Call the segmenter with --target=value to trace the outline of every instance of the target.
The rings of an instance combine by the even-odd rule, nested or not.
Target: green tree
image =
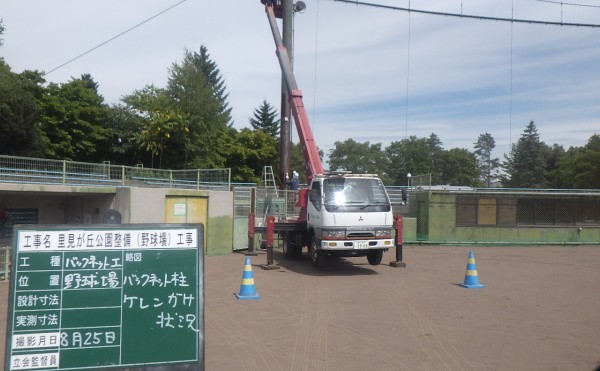
[[[1,37],[4,34],[5,28],[3,24],[3,20],[4,19],[0,18],[0,35]],[[3,39],[0,37],[0,46],[4,45],[3,44]],[[0,59],[2,59],[1,56]]]
[[[600,188],[600,135],[594,134],[589,139],[586,145],[582,147],[572,147],[558,160],[556,168],[549,173],[552,180],[552,186],[557,188],[576,189],[596,189]]]
[[[81,76],[81,80],[86,88],[91,89],[94,93],[98,94],[98,92],[99,84],[94,80],[90,73],[86,74],[82,74]]]
[[[206,80],[211,89],[214,96],[217,100],[218,106],[218,113],[219,119],[225,121],[230,128],[233,124],[231,113],[232,109],[230,108],[227,100],[228,95],[224,79],[223,79],[216,63],[210,57],[207,47],[201,45],[199,54],[195,52],[192,54],[186,51],[186,60],[193,63],[193,65],[201,70],[206,78]]]
[[[526,128],[516,144],[513,144],[510,154],[505,156],[505,160],[502,166],[506,174],[502,178],[502,182],[505,187],[526,188],[545,188],[547,184],[545,176],[545,163],[543,155],[545,144],[540,141],[537,129],[533,121],[531,121]]]
[[[124,105],[114,105],[110,108],[107,120],[107,124],[110,129],[110,135],[105,150],[107,154],[105,158],[110,159],[111,163],[133,166],[141,164],[147,167],[152,167],[152,155],[141,146],[139,141],[140,135],[145,128],[145,119],[140,116]]]
[[[61,85],[52,83],[46,88],[40,104],[41,108],[40,121],[45,148],[45,158],[59,159],[92,162],[100,162],[104,160],[100,155],[102,147],[107,143],[107,139],[110,135],[110,130],[105,126],[109,108],[104,104],[103,99],[97,92],[87,86],[88,82],[81,79],[73,79]]]
[[[251,182],[258,183],[261,179],[261,177],[264,166],[272,166],[277,156],[276,144],[275,139],[262,130],[252,130],[245,128],[238,132],[234,129],[230,127],[229,134],[224,139],[225,152],[228,154],[225,166],[232,169],[232,180],[239,182]]]
[[[566,154],[566,152],[562,146],[555,143],[552,147],[544,145],[542,149],[542,155],[544,159],[545,165],[545,177],[547,181],[546,184],[547,187],[555,187],[554,183],[553,174],[555,174],[561,160]]]
[[[407,185],[407,174],[418,175],[423,174],[434,173],[434,169],[431,149],[428,139],[424,138],[418,138],[415,136],[411,136],[407,139],[393,142],[385,148],[385,152],[388,159],[388,168],[386,172],[390,179],[393,185]]]
[[[453,186],[477,186],[479,179],[479,171],[476,158],[474,154],[465,149],[455,148],[442,153],[441,167],[442,173],[441,183]]]
[[[276,109],[269,104],[265,99],[262,103],[258,108],[254,110],[254,114],[253,117],[249,118],[249,122],[254,130],[262,130],[272,137],[277,140],[279,135],[280,130],[279,125],[279,121],[277,118],[277,113]]]
[[[223,153],[225,136],[229,134],[228,129],[231,125],[230,109],[226,100],[225,86],[215,62],[211,60],[206,48],[202,46],[199,54],[186,50],[182,63],[174,63],[171,68],[166,92],[185,122],[185,126],[189,131],[179,133],[183,136],[178,137],[180,145],[169,150],[173,152],[173,158],[178,158],[177,167],[198,168],[205,168],[222,167],[225,162],[226,153]]]
[[[181,113],[167,94],[165,90],[150,85],[123,98],[123,102],[127,104],[127,109],[136,113],[141,127],[135,138],[139,146],[151,154],[151,167],[166,168],[178,168],[182,165],[180,156],[190,144],[187,135],[189,128]]]
[[[432,132],[426,140],[428,148],[429,154],[432,164],[432,172],[431,170],[432,177],[431,181],[435,184],[440,183],[443,176],[443,164],[442,157],[444,150],[441,144],[443,144],[437,135]]]
[[[495,141],[491,134],[487,133],[479,135],[477,142],[474,143],[475,153],[480,174],[480,180],[488,189],[494,181],[498,178],[499,174],[498,170],[500,166],[500,158],[492,158],[492,152],[495,147]]]
[[[37,157],[42,155],[41,149],[42,147],[41,132],[37,124],[38,110],[35,93],[37,86],[27,78],[28,74],[18,75],[11,72],[10,68],[4,61],[0,59],[0,154],[22,156],[33,156]]]
[[[335,148],[330,150],[329,159],[329,166],[331,170],[347,170],[358,174],[362,173],[377,174],[384,177],[387,164],[386,158],[382,148],[382,143],[370,144],[370,142],[359,143],[350,138],[343,142],[336,141],[334,144]]]

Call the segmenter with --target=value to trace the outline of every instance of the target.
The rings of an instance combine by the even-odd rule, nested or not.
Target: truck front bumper
[[[394,247],[394,239],[370,239],[368,240],[322,240],[320,246],[322,250],[358,250],[356,251],[375,249],[388,249]]]

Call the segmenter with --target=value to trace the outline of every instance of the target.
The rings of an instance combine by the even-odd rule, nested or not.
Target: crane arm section
[[[265,7],[276,47],[276,53],[287,89],[293,116],[299,136],[300,142],[305,160],[307,180],[310,182],[315,174],[324,174],[323,166],[318,151],[317,147],[303,102],[301,89],[299,90],[293,73],[291,61],[288,52],[283,43],[276,19],[272,3],[266,0]]]

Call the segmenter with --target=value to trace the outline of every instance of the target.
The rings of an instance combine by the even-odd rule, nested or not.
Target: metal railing
[[[210,190],[229,191],[231,184],[231,168],[213,169],[169,170],[117,165],[112,165],[108,162],[100,163],[90,163],[32,158],[0,155],[0,182],[7,183],[82,186],[130,186]]]
[[[263,219],[266,215],[270,214],[274,215],[278,218],[293,219],[298,217],[300,210],[298,203],[299,191],[287,190],[279,190],[276,192],[270,189],[259,187],[256,191],[255,208],[256,216]]]
[[[10,263],[11,257],[10,252],[11,250],[9,246],[0,246],[0,280],[5,280],[9,278],[10,270]]]
[[[432,184],[431,183],[431,175],[432,174],[428,173],[426,174],[414,175],[408,179],[409,184],[409,189],[423,189],[427,190],[431,189]]]
[[[256,190],[255,208],[256,216],[260,219],[264,219],[267,214],[271,214],[279,218],[296,219],[301,211],[298,205],[298,191],[288,190],[279,190],[276,192],[270,188],[258,187]],[[408,195],[408,188],[405,186],[386,186],[386,190],[395,213],[399,212],[406,213],[407,210],[406,203]]]

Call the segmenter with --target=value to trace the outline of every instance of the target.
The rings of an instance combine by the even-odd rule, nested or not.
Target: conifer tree
[[[491,134],[487,133],[480,134],[478,139],[474,146],[475,150],[474,153],[477,159],[481,182],[487,187],[490,187],[492,183],[498,176],[498,169],[500,165],[500,161],[499,158],[492,158],[492,152],[495,147],[495,141]]]
[[[254,130],[262,130],[272,137],[277,140],[280,132],[278,119],[277,118],[277,111],[265,100],[263,100],[262,104],[254,110],[254,116],[249,118],[250,124]]]
[[[429,153],[432,163],[432,183],[436,184],[440,182],[444,176],[443,175],[443,155],[444,151],[442,147],[443,143],[435,133],[431,133],[429,137],[426,140]]]
[[[186,50],[182,63],[173,63],[166,92],[171,101],[171,108],[177,116],[181,117],[177,132],[172,133],[171,143],[166,154],[170,159],[171,167],[178,168],[199,168],[222,167],[225,161],[224,155],[220,151],[223,140],[232,124],[231,115],[231,109],[228,105],[225,83],[215,62],[211,60],[207,48],[202,46],[199,53]]]
[[[503,186],[507,187],[522,188],[544,188],[547,184],[545,176],[545,161],[543,155],[544,143],[540,141],[537,129],[533,121],[531,121],[526,128],[517,143],[513,145],[510,154],[505,156],[505,161],[502,166],[506,173],[502,180]]]

